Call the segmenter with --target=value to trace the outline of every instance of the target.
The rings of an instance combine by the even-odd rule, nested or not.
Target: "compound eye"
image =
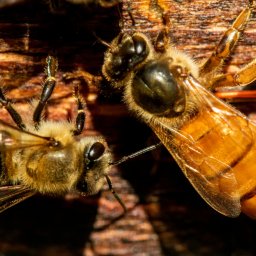
[[[88,152],[87,157],[90,161],[94,161],[98,159],[103,155],[105,151],[105,147],[102,143],[98,142],[95,142],[91,147]]]
[[[128,71],[135,67],[137,65],[145,60],[148,55],[149,52],[146,41],[142,37],[138,36],[133,36],[131,39],[126,41],[123,45],[120,51],[120,55],[122,56],[123,62],[122,64],[126,69]]]
[[[117,51],[113,52],[111,56],[111,60],[109,66],[106,67],[106,72],[110,78],[116,80],[116,81],[124,79],[127,74],[132,70],[139,64],[143,62],[147,57],[149,53],[149,49],[147,45],[147,43],[143,37],[136,35],[134,36],[130,37],[123,37],[118,47]]]
[[[148,54],[147,47],[146,43],[144,39],[138,36],[134,36],[133,39],[135,50],[135,51],[137,54],[145,57]]]

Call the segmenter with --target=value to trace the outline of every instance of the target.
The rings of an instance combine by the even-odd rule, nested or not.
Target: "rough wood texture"
[[[234,20],[241,10],[246,7],[247,1],[242,0],[234,1],[221,1],[215,0],[203,1],[199,0],[193,1],[157,0],[147,1],[135,0],[137,1],[124,1],[124,31],[135,30],[131,25],[131,20],[127,10],[130,9],[136,23],[136,30],[149,34],[154,40],[159,32],[159,28],[163,27],[162,20],[162,13],[166,13],[170,18],[171,23],[170,32],[170,36],[173,43],[177,48],[186,52],[197,60],[201,60],[209,55],[214,48],[223,33]],[[229,66],[237,68],[238,65],[242,65],[255,57],[256,53],[256,47],[254,42],[256,25],[255,20],[255,13],[254,13],[238,45],[234,54],[232,54]]]
[[[187,256],[200,255],[255,255],[256,251],[255,240],[255,223],[244,216],[234,219],[229,219],[220,215],[206,205],[191,187],[165,149],[161,149],[143,156],[111,170],[111,177],[114,187],[130,210],[122,217],[122,209],[105,186],[100,196],[85,198],[77,198],[69,195],[65,198],[49,198],[37,196],[18,205],[0,215],[0,252],[4,255],[67,255],[183,255]],[[64,79],[62,74],[80,69],[99,75],[105,48],[98,43],[93,33],[108,42],[118,34],[119,14],[117,8],[105,9],[98,6],[77,5],[66,2],[57,13],[51,13],[44,1],[29,1],[23,0],[0,7],[0,66],[1,84],[8,89],[8,96],[16,99],[18,111],[25,113],[32,108],[26,102],[39,93],[44,76],[43,69],[45,58],[49,52],[56,52],[59,60],[58,85],[45,115],[54,120],[73,118],[75,114],[75,105],[71,95],[71,82]],[[154,39],[162,26],[161,7],[169,13],[172,25],[170,35],[176,45],[199,60],[209,55],[223,32],[246,4],[245,0],[171,1],[160,1],[153,0],[129,1],[132,14],[137,24],[133,29],[127,12],[128,0],[123,0],[123,29],[127,31],[136,29],[148,34]],[[123,105],[119,103],[120,99],[106,84],[100,90],[84,83],[83,92],[88,104],[86,134],[92,135],[101,134],[105,136],[117,159],[122,156],[142,148],[153,140],[151,131],[128,113]],[[229,70],[233,71],[256,56],[255,13],[229,62]],[[0,118],[10,120],[5,111],[1,109]],[[248,113],[253,114],[256,106],[251,103]],[[248,106],[246,102],[242,107]]]

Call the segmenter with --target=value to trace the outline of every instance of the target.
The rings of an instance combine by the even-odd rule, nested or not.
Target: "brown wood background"
[[[255,222],[242,215],[236,219],[230,219],[220,215],[206,205],[192,188],[164,148],[138,158],[112,169],[110,174],[114,187],[130,210],[122,217],[122,210],[105,185],[101,195],[85,198],[77,198],[69,195],[64,198],[52,198],[36,196],[0,214],[0,255],[43,255],[51,256],[60,255],[66,256],[83,255],[183,255],[187,256],[202,255],[256,255]],[[45,1],[20,0],[12,1],[0,1],[0,84],[6,88],[8,96],[15,99],[17,108],[24,114],[32,110],[28,103],[29,99],[38,95],[44,76],[43,71],[45,58],[48,53],[55,52],[59,59],[58,85],[46,111],[46,117],[55,120],[73,118],[75,114],[75,106],[71,94],[71,82],[63,80],[63,74],[81,69],[99,76],[105,49],[95,38],[94,33],[103,40],[110,41],[118,34],[121,7],[119,12],[117,7],[105,8],[93,3],[78,5],[63,1],[58,11],[51,12]],[[158,12],[163,9],[169,13],[172,25],[170,32],[172,42],[198,60],[210,55],[219,37],[246,4],[246,0],[216,0],[200,1],[179,0],[165,1],[148,0],[132,1],[124,0],[122,17],[125,31],[140,30],[154,39],[163,24]],[[103,83],[99,89],[83,83],[83,92],[88,104],[86,135],[101,134],[105,136],[114,154],[116,159],[151,144],[154,139],[151,130],[131,116],[120,102],[120,95],[112,90],[107,83]],[[256,56],[256,23],[255,12],[234,53],[230,58],[225,69],[232,72]],[[252,116],[255,110],[255,104],[251,102],[240,105]],[[133,28],[126,8],[130,8],[137,25]],[[1,110],[0,119],[10,120],[5,111]]]

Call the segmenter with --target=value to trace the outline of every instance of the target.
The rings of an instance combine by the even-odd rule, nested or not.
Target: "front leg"
[[[73,135],[76,136],[82,133],[82,132],[84,128],[86,116],[85,114],[84,107],[85,104],[79,92],[79,88],[80,82],[78,81],[74,81],[74,96],[77,102],[77,115],[76,119],[75,128],[73,131]]]
[[[43,88],[40,98],[40,99],[37,105],[33,114],[33,119],[35,127],[37,130],[40,124],[42,113],[48,100],[52,94],[54,88],[56,83],[56,79],[55,76],[57,71],[58,65],[58,59],[52,56],[48,56],[46,59],[46,63],[45,72],[47,76],[46,80],[44,81]]]
[[[4,93],[2,89],[0,87],[0,104],[7,110],[15,124],[22,130],[25,130],[26,128],[26,127],[22,119],[22,118],[18,112],[16,111],[11,102],[12,101],[7,98],[6,98]]]

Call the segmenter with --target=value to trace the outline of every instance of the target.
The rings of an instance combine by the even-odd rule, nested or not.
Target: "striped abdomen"
[[[256,131],[256,126],[237,111],[225,104],[215,101],[215,108],[210,108],[205,106],[190,120],[186,122],[177,130],[172,130],[170,119],[166,118],[156,118],[151,127],[161,140],[170,152],[194,187],[205,200],[215,209],[223,214],[233,217],[238,216],[241,210],[252,218],[256,218],[256,147],[255,143]]]

